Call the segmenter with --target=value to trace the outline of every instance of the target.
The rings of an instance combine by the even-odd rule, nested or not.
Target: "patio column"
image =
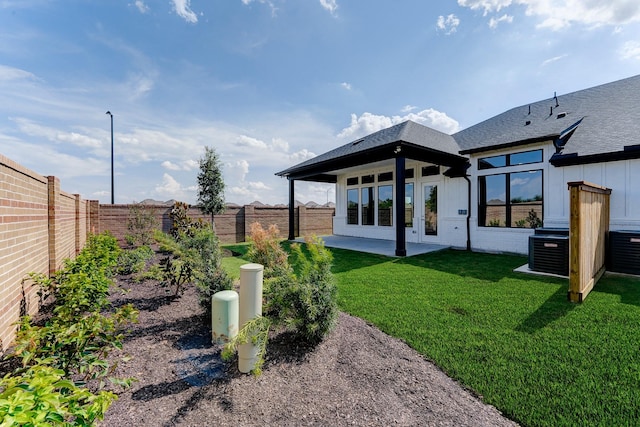
[[[403,257],[407,255],[406,249],[405,220],[405,157],[399,155],[395,160],[396,177],[395,182],[395,214],[396,236],[396,246],[395,255]]]
[[[288,240],[295,240],[295,206],[294,183],[294,179],[290,178],[289,179],[289,221]]]

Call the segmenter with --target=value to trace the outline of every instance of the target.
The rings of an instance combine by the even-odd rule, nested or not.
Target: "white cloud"
[[[457,31],[457,27],[459,26],[460,22],[459,18],[454,14],[450,14],[446,17],[442,16],[439,16],[436,24],[438,29],[444,31],[447,36]]]
[[[244,147],[254,148],[261,149],[267,149],[267,144],[264,142],[255,138],[250,137],[245,135],[239,135],[236,140],[238,145]]]
[[[301,150],[290,155],[289,158],[291,162],[302,162],[312,158],[316,157],[316,154],[310,151],[305,148]]]
[[[504,15],[498,18],[492,17],[488,23],[489,27],[493,29],[497,28],[498,24],[501,22],[512,23],[513,21],[513,16],[512,16],[505,14]]]
[[[337,11],[338,7],[337,2],[336,0],[320,0],[320,3],[322,7],[328,11],[333,15]]]
[[[627,41],[622,47],[619,51],[620,57],[625,60],[640,60],[640,41]]]
[[[99,148],[102,146],[102,142],[98,139],[75,132],[64,132],[54,128],[43,126],[23,118],[17,118],[12,120],[17,124],[19,130],[25,134],[34,137],[42,137],[54,142],[61,143],[70,143],[73,145],[80,147]]]
[[[164,172],[162,180],[162,183],[157,185],[154,192],[157,195],[161,197],[161,199],[169,199],[171,198],[179,200],[185,200],[187,192],[191,190],[187,188],[183,188],[181,184],[175,179],[170,175]]]
[[[145,4],[143,0],[136,0],[134,4],[140,12],[141,13],[145,14],[146,13],[150,10],[148,6]]]
[[[542,62],[541,67],[543,67],[560,60],[565,58],[568,57],[568,54],[564,54],[562,55],[556,56],[552,58],[550,58]]]
[[[28,80],[38,80],[35,75],[27,71],[21,69],[3,65],[0,65],[0,81]]]
[[[484,16],[491,12],[498,12],[502,9],[507,7],[511,5],[512,0],[458,0],[458,5],[463,7],[467,7],[473,10],[483,9]]]
[[[400,111],[403,113],[408,113],[418,108],[418,107],[410,105],[405,105]]]
[[[252,2],[257,1],[257,2],[262,4],[266,4],[270,7],[272,14],[272,16],[276,16],[277,9],[272,1],[268,0],[241,0],[244,5],[250,5]]]
[[[190,9],[190,0],[172,0],[174,7],[175,12],[186,21],[190,23],[197,23],[198,19],[196,14]]]
[[[569,27],[573,24],[581,24],[593,28],[605,25],[610,25],[616,27],[622,24],[640,21],[640,2],[633,0],[611,0],[607,1],[587,0],[566,0],[562,1],[540,0],[458,0],[458,4],[463,7],[467,7],[473,10],[482,10],[485,17],[488,13],[496,12],[514,5],[524,6],[526,15],[541,18],[542,22],[537,27],[542,28],[549,28],[553,30],[558,30]]]
[[[341,83],[341,86],[345,89],[349,91],[353,89],[352,88],[351,84],[347,83],[348,82],[345,82]]]
[[[267,185],[260,181],[256,182],[248,182],[247,184],[250,189],[255,190],[271,190],[271,187],[267,186]]]
[[[288,152],[289,150],[289,143],[285,140],[281,138],[273,138],[270,146],[271,150],[275,151]]]
[[[355,114],[351,114],[351,123],[349,127],[343,129],[337,136],[341,138],[354,138],[372,133],[409,120],[416,122],[448,134],[456,133],[459,129],[459,123],[442,112],[432,109],[428,109],[415,113],[410,113],[403,116],[395,116],[389,117],[365,112],[359,117]]]
[[[167,160],[161,163],[162,167],[168,170],[175,171],[191,171],[199,168],[199,162],[192,160],[187,160],[177,163],[172,162]]]

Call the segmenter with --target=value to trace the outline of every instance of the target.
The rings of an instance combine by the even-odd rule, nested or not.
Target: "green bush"
[[[79,386],[64,377],[64,372],[47,366],[38,365],[27,369],[15,375],[8,375],[0,380],[0,419],[3,426],[92,426],[97,421],[103,419],[104,414],[112,402],[117,399],[116,395],[110,392],[104,391],[94,394],[87,389]]]
[[[149,246],[143,245],[134,249],[124,250],[120,253],[117,263],[117,273],[120,274],[127,275],[142,272],[146,265],[146,262],[154,256],[154,252]]]
[[[194,230],[191,235],[183,235],[180,239],[180,243],[184,249],[183,253],[187,254],[192,259],[193,265],[193,277],[198,294],[200,304],[208,317],[211,312],[211,297],[217,292],[224,290],[230,290],[233,286],[233,281],[221,266],[221,253],[218,239],[211,227],[205,227]]]
[[[337,290],[331,270],[332,254],[324,247],[324,243],[318,236],[307,239],[304,249],[299,245],[291,245],[293,265],[289,264],[286,254],[282,249],[273,227],[266,231],[260,225],[252,227],[252,246],[248,251],[251,261],[256,262],[262,261],[269,264],[270,269],[265,268],[265,277],[263,290],[264,296],[263,314],[265,321],[246,323],[239,332],[238,338],[227,345],[225,349],[225,357],[229,358],[239,344],[251,342],[259,345],[261,355],[265,352],[268,329],[271,325],[284,328],[293,332],[295,337],[313,345],[320,343],[336,324],[338,312],[337,299]],[[260,373],[262,359],[260,357],[254,372]],[[276,259],[278,264],[273,264]]]
[[[85,380],[106,378],[114,372],[117,362],[108,362],[108,355],[114,349],[122,349],[124,325],[137,319],[137,311],[130,305],[123,306],[110,315],[100,314],[110,306],[107,297],[111,283],[111,275],[117,262],[119,249],[113,236],[105,234],[90,237],[85,248],[74,260],[66,260],[64,268],[50,279],[38,274],[29,275],[35,282],[55,296],[53,314],[44,326],[31,325],[30,316],[23,316],[11,356],[21,358],[23,367],[4,377],[0,382],[0,425],[57,426],[79,425],[88,426],[100,419],[116,396],[108,392],[93,393],[70,380],[81,377]],[[108,378],[118,385],[129,385],[132,379]]]
[[[290,271],[287,253],[280,244],[282,240],[279,235],[279,230],[275,224],[270,225],[266,231],[260,223],[251,223],[250,230],[250,240],[251,244],[246,256],[248,260],[254,263],[260,264],[264,266],[264,277],[269,278],[279,276],[286,276]]]
[[[149,245],[153,240],[153,230],[158,227],[158,221],[152,208],[142,203],[138,203],[130,206],[127,221],[127,228],[128,232],[125,238],[126,241],[129,246],[142,246]]]

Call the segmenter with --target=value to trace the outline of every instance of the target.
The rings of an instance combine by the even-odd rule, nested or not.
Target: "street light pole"
[[[113,206],[114,202],[114,147],[113,124],[113,115],[109,110],[105,113],[110,116],[111,128],[111,203]]]

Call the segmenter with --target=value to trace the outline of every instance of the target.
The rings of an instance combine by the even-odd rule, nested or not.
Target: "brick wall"
[[[265,227],[275,223],[278,227],[282,237],[286,237],[288,233],[288,208],[263,206],[245,205],[247,206],[229,206],[223,214],[214,216],[216,233],[222,243],[234,243],[246,241],[249,233],[250,225],[254,222],[259,222]],[[332,234],[334,208],[308,208],[301,206],[296,209],[295,219],[296,235],[301,236]],[[110,231],[122,244],[127,233],[127,219],[129,215],[130,205],[100,205],[98,214],[99,232]],[[152,210],[162,231],[167,232],[171,231],[171,221],[170,216],[171,206],[154,206],[150,205],[146,208]],[[210,222],[210,215],[204,215],[198,208],[192,207],[188,211],[189,216],[195,219],[201,218],[205,221]]]
[[[5,350],[15,338],[16,324],[22,314],[36,314],[39,308],[38,289],[28,280],[24,280],[30,272],[48,275],[61,266],[65,258],[74,257],[84,245],[90,223],[87,214],[87,202],[82,200],[79,195],[72,195],[60,190],[60,182],[57,178],[42,176],[1,155],[0,156],[0,350]]]

